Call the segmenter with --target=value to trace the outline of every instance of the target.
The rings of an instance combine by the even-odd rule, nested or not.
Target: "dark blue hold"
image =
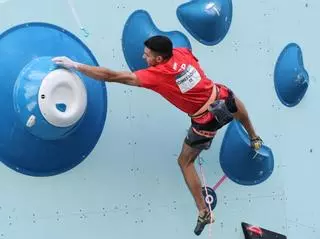
[[[274,79],[275,89],[278,96],[280,100],[285,106],[290,107],[296,106],[300,102],[304,96],[308,88],[309,82],[309,77],[307,72],[304,67],[302,53],[301,49],[298,45],[294,43],[290,43],[284,48],[279,57],[276,64],[274,75]]]
[[[208,187],[202,187],[202,194],[205,200],[207,206],[209,209],[209,204],[211,209],[212,210],[216,207],[217,203],[217,197],[215,192],[212,188]]]
[[[176,13],[179,20],[185,29],[197,40],[201,43],[205,45],[215,45],[222,41],[226,35],[230,27],[232,19],[232,0],[194,0],[183,4],[178,7]]]
[[[273,171],[274,167],[274,161],[273,154],[270,148],[264,145],[257,152],[251,148],[249,138],[241,124],[238,121],[234,120],[229,125],[226,131],[221,148],[220,153],[220,161],[221,167],[224,172],[228,178],[237,183],[241,185],[254,185],[259,184],[269,178]]]
[[[174,31],[166,32],[159,30],[155,25],[147,11],[141,10],[137,10],[130,15],[126,22],[123,30],[122,41],[122,45],[124,56],[129,67],[133,71],[146,68],[147,64],[143,58],[144,48],[144,41],[151,37],[155,35],[163,35],[169,37],[173,43],[173,47],[183,47],[191,49],[191,45],[187,37],[182,33],[178,31]]]

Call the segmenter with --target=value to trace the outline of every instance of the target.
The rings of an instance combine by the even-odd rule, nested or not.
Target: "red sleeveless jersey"
[[[188,48],[175,48],[173,51],[173,56],[167,61],[156,66],[152,66],[145,69],[139,70],[134,72],[140,81],[140,86],[146,88],[150,89],[158,93],[171,103],[184,112],[188,114],[193,114],[205,104],[210,97],[214,83],[206,77],[198,62],[198,60]]]

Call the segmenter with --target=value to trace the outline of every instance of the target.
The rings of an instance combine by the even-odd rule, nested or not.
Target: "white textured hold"
[[[79,121],[85,112],[87,105],[87,94],[86,89],[82,81],[77,74],[65,69],[58,69],[49,73],[42,81],[38,94],[38,100],[39,106],[41,113],[47,122],[57,127],[68,127],[74,125],[78,121]],[[56,105],[63,105],[65,109],[61,111]]]
[[[36,117],[33,115],[31,115],[28,119],[26,125],[26,126],[30,128],[34,126],[36,122]]]

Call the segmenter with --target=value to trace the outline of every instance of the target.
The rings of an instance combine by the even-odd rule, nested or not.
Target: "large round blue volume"
[[[137,10],[129,16],[126,22],[123,30],[122,41],[122,46],[125,59],[130,69],[133,71],[148,67],[145,61],[142,57],[144,52],[144,41],[151,37],[155,35],[164,35],[170,38],[173,43],[173,47],[185,47],[191,49],[191,44],[186,36],[182,33],[178,31],[174,31],[166,32],[159,30],[154,23],[150,15],[144,10]]]
[[[305,94],[308,88],[309,82],[309,77],[307,72],[304,67],[302,52],[301,48],[295,43],[289,43],[283,50],[277,60],[275,68],[274,77],[275,90],[280,100],[285,106],[292,107],[297,105],[301,101]]]
[[[229,30],[231,24],[232,18],[232,0],[194,0],[183,4],[178,7],[176,11],[177,16],[180,22],[183,26],[196,40],[205,45],[215,45],[222,41],[226,35]]]
[[[92,65],[99,65],[89,49],[75,36],[66,30],[51,24],[34,22],[16,26],[6,31],[0,35],[0,76],[2,83],[0,90],[0,107],[1,113],[0,124],[0,158],[3,163],[14,170],[21,173],[34,176],[50,176],[64,172],[76,166],[88,156],[95,146],[102,132],[106,118],[107,104],[107,94],[105,84],[89,78],[77,72],[59,67],[52,62],[52,58],[56,56],[67,56],[77,61]]]
[[[261,183],[270,177],[273,171],[274,167],[274,158],[271,149],[264,145],[257,151],[253,150],[250,146],[250,141],[247,134],[242,126],[238,121],[234,120],[229,125],[226,131],[222,144],[220,152],[220,164],[222,169],[228,178],[237,183],[241,185],[255,185]]]

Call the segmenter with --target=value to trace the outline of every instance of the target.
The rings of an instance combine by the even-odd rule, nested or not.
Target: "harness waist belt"
[[[192,118],[196,118],[201,116],[208,111],[209,106],[217,99],[219,94],[219,90],[217,86],[215,85],[214,85],[210,96],[208,100],[198,111],[191,115],[190,114],[188,115]]]

